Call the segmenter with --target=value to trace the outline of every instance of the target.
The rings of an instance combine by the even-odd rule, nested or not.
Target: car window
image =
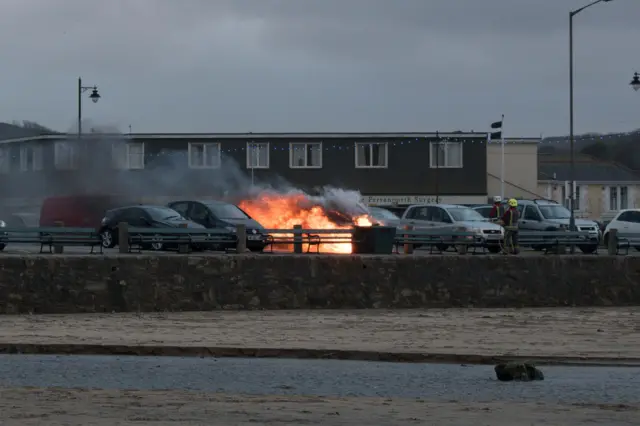
[[[620,214],[616,220],[619,221],[628,222],[632,221],[629,219],[631,218],[630,211],[625,211]]]
[[[394,220],[400,219],[394,213],[390,211],[383,208],[380,208],[373,207],[369,208],[370,213],[374,218],[381,219],[387,219],[391,220],[396,219]]]
[[[631,211],[629,212],[625,212],[630,214],[629,216],[629,220],[627,221],[634,223],[640,223],[640,212],[635,211]]]
[[[174,203],[170,205],[170,209],[171,208],[179,213],[183,216],[186,217],[188,213],[189,203],[187,202],[177,202],[179,203]]]
[[[541,219],[537,211],[534,206],[527,206],[524,210],[523,220],[524,219],[538,221]]]
[[[209,209],[208,211],[207,207],[200,203],[193,203],[193,205],[191,211],[191,218],[196,221],[204,221],[208,218],[209,214]]]
[[[246,213],[236,206],[232,204],[212,204],[214,203],[206,205],[217,219],[248,219],[249,217]]]
[[[168,207],[148,207],[144,209],[148,215],[154,220],[159,221],[174,219],[182,219],[182,216],[175,210]]]
[[[567,219],[571,217],[571,212],[565,207],[561,205],[539,205],[539,209],[543,217],[547,219]]]
[[[477,211],[470,208],[464,207],[452,207],[447,209],[449,213],[455,221],[484,221],[484,217]]]
[[[430,220],[430,217],[429,212],[427,207],[418,207],[412,209],[410,218],[420,220]]]
[[[429,220],[436,222],[447,223],[453,223],[449,215],[445,209],[438,207],[429,207]]]
[[[483,207],[479,208],[474,209],[485,218],[490,218],[490,214],[492,209],[492,207]]]

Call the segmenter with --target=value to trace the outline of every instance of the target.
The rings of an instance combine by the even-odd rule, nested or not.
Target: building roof
[[[624,166],[614,162],[601,160],[585,155],[581,154],[575,156],[575,161],[574,176],[576,181],[581,182],[592,182],[596,183],[613,182],[640,182],[640,173],[629,169]],[[569,156],[565,155],[552,155],[538,154],[538,180],[543,181],[566,181],[571,180],[571,162]]]
[[[29,137],[37,137],[42,135],[43,131],[38,129],[26,128],[6,123],[0,122],[0,141],[7,140]]]

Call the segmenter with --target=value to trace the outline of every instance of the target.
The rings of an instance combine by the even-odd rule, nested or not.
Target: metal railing
[[[364,240],[355,240],[354,228],[334,229],[303,229],[300,225],[290,229],[261,229],[258,234],[248,233],[243,225],[238,226],[235,232],[225,229],[131,227],[123,223],[117,227],[117,244],[120,253],[145,250],[176,249],[183,252],[198,250],[216,250],[245,252],[255,246],[260,250],[264,248],[272,252],[279,247],[294,253],[314,252],[351,253],[351,245],[361,244]],[[453,228],[419,229],[397,229],[391,243],[392,251],[410,253],[417,248],[441,252],[450,248],[462,253],[480,250],[495,253],[503,250],[504,234],[493,231],[464,231]],[[0,246],[15,244],[38,244],[41,253],[45,251],[62,253],[65,246],[85,246],[102,253],[102,238],[98,230],[93,228],[71,228],[57,227],[23,228],[0,228]],[[519,246],[563,253],[566,246],[592,246],[599,243],[592,234],[585,232],[551,231],[519,231]],[[628,254],[630,248],[640,248],[640,234],[619,233],[615,230],[610,230],[607,247],[608,254]]]

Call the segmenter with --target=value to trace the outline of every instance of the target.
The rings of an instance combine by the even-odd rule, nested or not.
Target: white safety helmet
[[[502,197],[500,196],[494,196],[493,198],[493,202],[496,203],[500,203],[502,201]]]

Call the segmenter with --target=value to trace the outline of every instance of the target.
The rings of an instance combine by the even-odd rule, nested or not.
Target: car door
[[[410,225],[414,227],[414,229],[423,229],[428,228],[432,226],[429,222],[429,214],[427,206],[417,206],[409,208],[405,215],[405,222]]]
[[[179,202],[171,203],[168,206],[179,213],[180,213],[180,215],[188,219],[191,219],[189,215],[190,204],[193,204],[184,200],[183,202]]]
[[[628,222],[629,224],[629,228],[628,232],[632,234],[640,234],[640,212],[636,211],[630,211],[626,213],[630,213]]]
[[[197,202],[192,202],[189,209],[189,219],[207,228],[211,228],[215,226],[215,223],[213,223],[210,210],[204,204]]]
[[[150,227],[152,223],[148,214],[142,209],[137,207],[133,207],[125,210],[121,217],[121,221],[127,222],[129,226],[134,227]]]
[[[522,211],[520,220],[518,225],[519,229],[528,230],[540,230],[541,226],[542,218],[536,206],[532,205],[524,206],[524,210]]]
[[[625,211],[620,213],[617,218],[612,221],[610,228],[617,229],[619,233],[624,234],[636,232],[632,229],[637,227],[637,224],[634,228],[633,218],[633,211]]]
[[[429,213],[429,218],[432,226],[437,228],[441,228],[452,227],[453,221],[450,217],[449,213],[444,209],[440,207],[433,206],[428,207]]]

